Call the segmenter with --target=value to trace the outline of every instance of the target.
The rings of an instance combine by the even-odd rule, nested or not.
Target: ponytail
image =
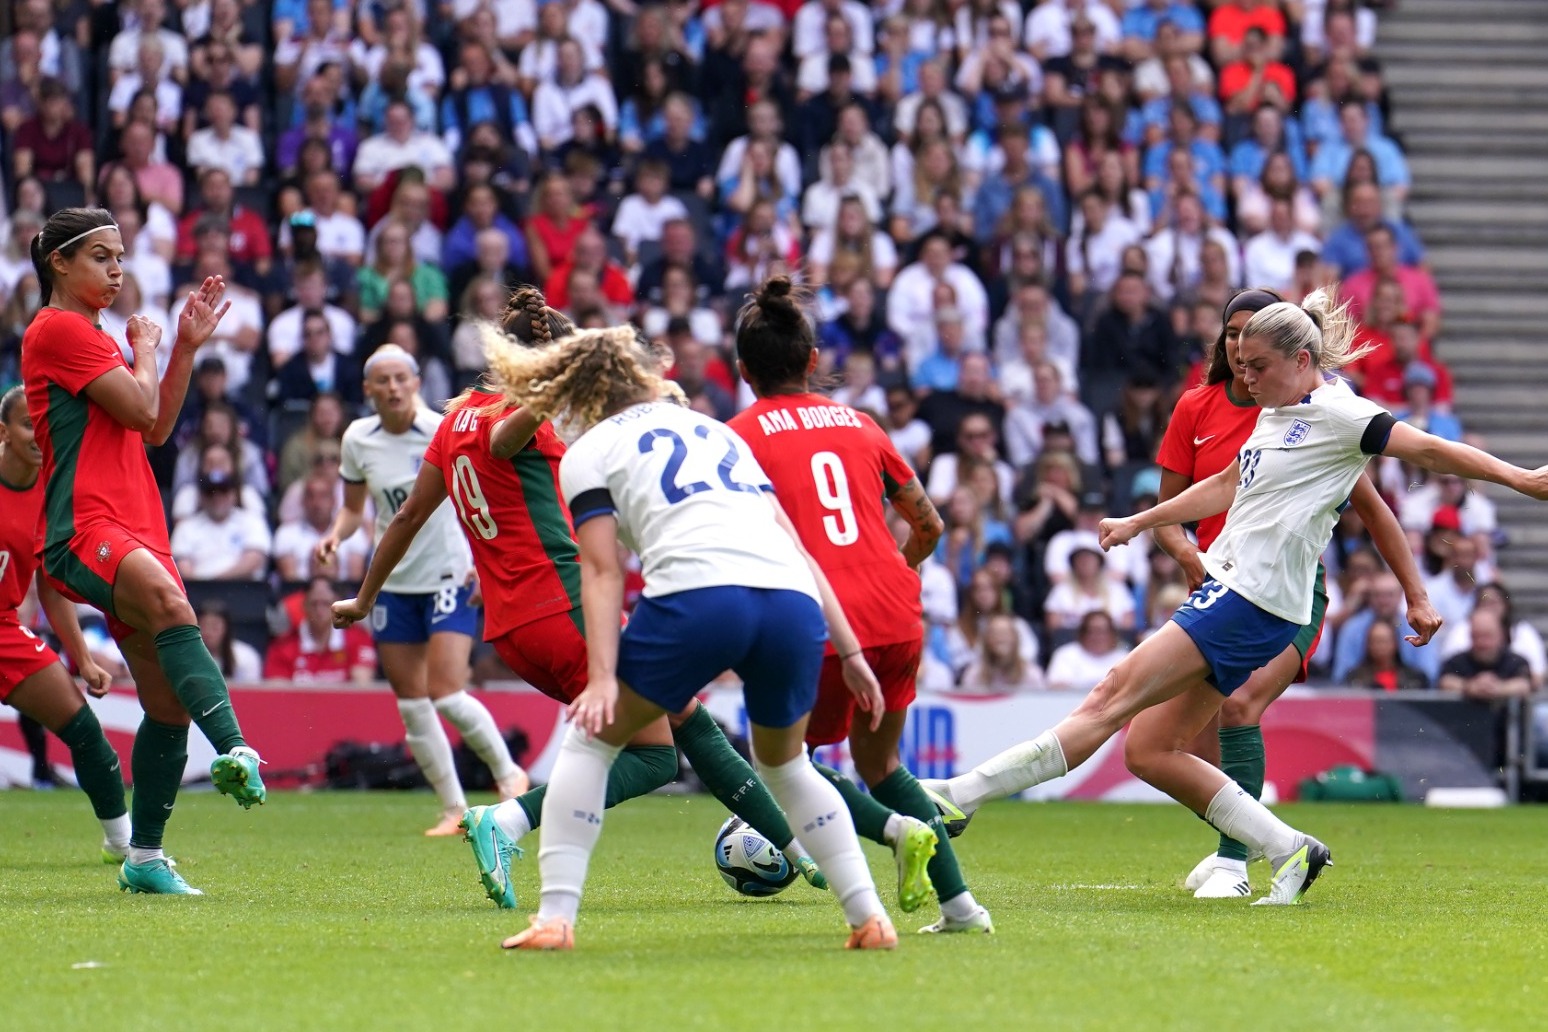
[[[512,291],[499,326],[506,334],[525,344],[536,346],[546,345],[575,332],[575,326],[561,313],[547,306],[546,297],[540,289],[531,285],[522,285]]]
[[[1265,308],[1253,316],[1242,330],[1242,337],[1252,336],[1266,341],[1275,350],[1288,357],[1305,349],[1319,369],[1332,373],[1375,350],[1370,346],[1352,348],[1358,323],[1349,315],[1349,308],[1325,287],[1312,292],[1299,306],[1289,302],[1276,303]]]

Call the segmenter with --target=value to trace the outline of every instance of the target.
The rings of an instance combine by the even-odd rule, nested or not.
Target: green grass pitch
[[[1548,810],[1437,813],[1409,807],[1287,806],[1286,817],[1328,841],[1337,862],[1299,908],[1252,908],[1237,901],[1195,902],[1177,885],[1210,844],[1210,830],[1177,807],[1071,804],[988,806],[957,844],[972,885],[996,916],[997,936],[935,939],[911,934],[934,914],[894,915],[904,939],[894,955],[844,953],[842,919],[831,897],[797,882],[774,900],[740,900],[714,874],[710,842],[724,814],[708,796],[640,800],[610,812],[592,873],[574,955],[505,954],[497,942],[521,927],[536,893],[535,837],[516,872],[524,910],[502,914],[483,898],[464,843],[419,835],[434,813],[429,796],[373,793],[279,794],[250,814],[211,794],[186,794],[170,829],[169,848],[203,899],[132,897],[118,893],[111,869],[96,862],[97,827],[77,794],[56,792],[0,796],[0,1028],[26,1030],[548,1029],[906,1029],[912,1032],[1055,1029],[1542,1029],[1548,1026]],[[895,897],[889,856],[868,846],[885,899]],[[1262,864],[1253,867],[1255,890],[1268,879]]]

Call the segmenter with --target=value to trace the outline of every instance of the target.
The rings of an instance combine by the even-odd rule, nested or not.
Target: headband
[[[410,369],[413,375],[417,377],[420,375],[420,367],[415,357],[399,346],[392,344],[386,344],[377,349],[364,363],[363,372],[365,376],[369,377],[374,366],[380,362],[395,360],[404,362]]]
[[[83,239],[92,234],[101,230],[110,229],[116,230],[119,228],[116,223],[111,222],[108,224],[94,227],[80,233],[66,241],[56,246],[52,251],[59,251]]]
[[[1282,303],[1285,299],[1267,289],[1254,288],[1241,291],[1228,302],[1224,312],[1223,319],[1228,322],[1231,317],[1241,311],[1256,313],[1276,303]]]

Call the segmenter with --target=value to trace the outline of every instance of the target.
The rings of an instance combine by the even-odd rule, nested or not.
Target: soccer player
[[[1185,393],[1176,406],[1157,456],[1162,470],[1160,500],[1167,501],[1193,484],[1220,472],[1236,457],[1255,427],[1260,409],[1249,393],[1237,349],[1241,330],[1253,314],[1285,299],[1271,290],[1257,289],[1240,291],[1225,307],[1222,333],[1207,356],[1206,383]],[[1253,673],[1246,683],[1222,702],[1218,728],[1205,728],[1194,752],[1215,764],[1254,798],[1261,797],[1266,761],[1260,721],[1264,710],[1293,683],[1306,680],[1306,664],[1319,639],[1326,610],[1325,570],[1318,562],[1310,620],[1277,658]],[[1427,644],[1442,622],[1430,601],[1403,529],[1367,475],[1359,479],[1350,500],[1376,546],[1404,587],[1415,645]],[[1218,851],[1200,862],[1185,883],[1197,898],[1245,898],[1251,893],[1247,875],[1248,849],[1241,843],[1222,834]],[[1177,524],[1155,530],[1155,542],[1183,567],[1191,590],[1198,590],[1208,577],[1200,556],[1220,534],[1226,520],[1219,514],[1199,521],[1196,546]]]
[[[609,769],[632,736],[665,713],[681,711],[703,685],[728,668],[743,679],[755,761],[764,780],[822,869],[852,928],[846,948],[893,948],[898,940],[878,896],[841,795],[812,766],[802,746],[829,629],[837,641],[847,682],[863,709],[881,719],[882,693],[830,588],[771,495],[767,479],[732,430],[663,398],[670,391],[629,329],[586,331],[549,346],[490,348],[491,376],[509,401],[545,418],[562,412],[584,431],[560,463],[560,484],[576,527],[582,571],[582,605],[587,628],[588,684],[568,709],[572,725],[562,742],[544,803],[540,906],[528,929],[504,941],[508,949],[570,949],[589,858],[600,834]],[[644,568],[645,591],[625,630],[618,630],[624,579],[618,556],[619,542],[637,550]]]
[[[78,784],[85,792],[104,831],[103,862],[121,865],[129,851],[130,827],[118,756],[107,740],[98,721],[54,651],[20,623],[17,611],[37,568],[35,537],[43,506],[45,481],[39,476],[43,457],[35,440],[22,386],[0,395],[0,699],[55,733],[69,747]],[[72,605],[38,577],[39,598],[52,626],[94,698],[107,694],[111,676],[94,661],[85,642]]]
[[[515,763],[491,713],[465,690],[477,614],[473,599],[471,557],[448,504],[438,504],[424,515],[430,530],[402,554],[369,614],[381,664],[394,693],[410,751],[440,800],[441,818],[424,833],[429,836],[455,836],[467,804],[441,717],[448,719],[490,768],[502,799],[515,797],[531,786],[526,773]],[[376,509],[376,536],[380,538],[414,486],[426,449],[443,419],[422,403],[418,361],[397,345],[383,345],[364,364],[365,388],[377,414],[354,421],[343,434],[341,471],[345,499],[331,529],[315,547],[317,564],[330,564],[340,544],[360,529],[368,491]]]
[[[922,646],[920,581],[913,569],[932,553],[944,524],[917,477],[886,435],[870,418],[811,391],[809,381],[819,361],[813,331],[785,275],[767,280],[739,313],[737,339],[739,370],[759,400],[728,423],[750,447],[807,551],[825,573],[881,685],[885,709],[879,728],[853,722],[853,698],[845,686],[842,657],[829,644],[805,741],[811,748],[847,740],[856,770],[878,803],[933,824],[940,843],[928,870],[943,916],[921,932],[993,932],[991,917],[969,892],[934,804],[899,758],[898,748],[915,691]],[[861,836],[875,839],[885,834],[885,826],[863,827],[866,800],[846,778],[831,779],[850,803]],[[886,522],[884,499],[910,523],[910,535],[901,552]]]
[[[195,352],[209,338],[226,311],[223,280],[212,276],[190,293],[179,318],[166,373],[158,382],[156,353],[162,331],[149,318],[131,316],[126,333],[135,358],[132,367],[96,321],[122,287],[124,244],[109,212],[95,208],[64,208],[52,215],[30,249],[44,305],[24,334],[21,363],[27,401],[41,455],[45,487],[40,564],[46,579],[66,596],[102,610],[132,672],[145,717],[136,735],[131,764],[134,786],[129,853],[119,871],[120,887],[140,893],[199,894],[174,871],[162,851],[163,836],[184,774],[188,723],[194,721],[218,753],[210,772],[216,788],[246,808],[265,801],[258,754],[244,742],[219,666],[206,648],[173,561],[161,499],[144,448],[168,440],[186,394]]]
[[[1270,893],[1256,904],[1296,904],[1332,858],[1323,843],[1286,825],[1220,770],[1187,751],[1192,739],[1214,718],[1224,699],[1289,647],[1311,617],[1317,559],[1330,540],[1337,516],[1373,455],[1389,455],[1434,471],[1496,482],[1534,498],[1548,499],[1548,467],[1528,472],[1467,445],[1444,441],[1401,422],[1328,375],[1350,362],[1353,323],[1325,291],[1316,291],[1301,306],[1276,302],[1249,318],[1235,349],[1249,395],[1264,409],[1244,446],[1230,466],[1144,513],[1101,523],[1102,546],[1114,547],[1149,529],[1198,520],[1229,509],[1224,529],[1202,558],[1208,578],[1166,625],[1116,666],[1069,717],[1052,729],[949,783],[953,802],[1013,793],[1059,776],[1086,760],[1127,722],[1126,759],[1130,770],[1203,816],[1219,831],[1268,856],[1274,872]]]

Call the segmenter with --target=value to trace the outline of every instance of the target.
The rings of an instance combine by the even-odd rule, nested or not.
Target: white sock
[[[137,865],[165,858],[162,847],[150,848],[135,847],[131,846],[128,850],[127,860]]]
[[[128,813],[115,818],[101,819],[100,823],[104,831],[105,844],[117,851],[122,852],[127,851],[131,832],[131,825]]]
[[[465,691],[458,691],[433,702],[435,709],[458,730],[462,737],[480,758],[489,766],[494,777],[499,780],[512,776],[519,771],[492,715],[485,706]]]
[[[523,807],[514,800],[506,800],[495,807],[491,815],[496,824],[516,842],[532,830],[530,822]]]
[[[810,848],[810,854],[825,875],[851,927],[859,927],[870,917],[884,912],[847,808],[836,788],[816,771],[804,751],[783,765],[769,766],[757,762],[758,773],[803,840]]]
[[[902,816],[894,811],[887,819],[883,829],[883,841],[890,846],[895,845],[904,827]]]
[[[1016,745],[976,767],[971,771],[948,782],[949,796],[956,805],[970,814],[985,802],[1009,797],[1034,786],[1064,775],[1068,772],[1063,749],[1053,731],[1049,729],[1031,741]]]
[[[1214,865],[1215,869],[1229,873],[1243,879],[1247,879],[1247,865],[1245,861],[1233,858],[1217,857]]]
[[[1220,832],[1263,852],[1275,866],[1296,849],[1300,834],[1282,821],[1233,781],[1228,781],[1208,804],[1204,815],[1206,820]]]
[[[802,844],[798,838],[792,838],[791,843],[782,851],[787,858],[794,858],[809,857],[810,855]]]
[[[542,809],[543,836],[538,858],[541,881],[539,919],[563,918],[573,924],[576,919],[591,854],[600,835],[609,770],[622,749],[591,738],[572,725],[567,730],[554,765]]]
[[[466,809],[467,803],[456,771],[450,742],[437,716],[434,706],[428,698],[399,699],[397,704],[406,732],[406,742],[411,753],[437,795],[444,811]]]
[[[948,900],[941,901],[940,908],[943,917],[959,921],[964,921],[972,917],[979,910],[979,905],[970,891],[966,891]]]

